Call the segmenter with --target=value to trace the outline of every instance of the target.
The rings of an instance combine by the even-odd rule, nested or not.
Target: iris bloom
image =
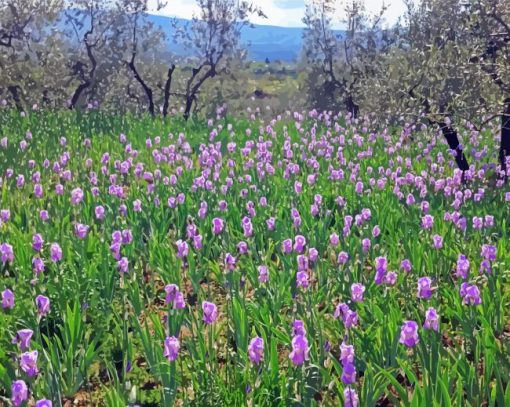
[[[418,279],[417,290],[417,297],[420,298],[425,299],[429,299],[432,295],[432,281],[430,277],[422,277]]]
[[[359,399],[357,394],[354,389],[350,387],[346,387],[343,392],[344,396],[344,407],[358,407]]]
[[[456,273],[455,273],[458,278],[466,279],[469,275],[470,263],[466,256],[462,254],[459,254],[457,261],[456,268]]]
[[[351,297],[352,301],[357,302],[362,302],[364,299],[365,286],[361,284],[357,283],[355,283],[351,285]]]
[[[26,384],[23,380],[17,380],[12,383],[11,390],[11,400],[14,406],[17,407],[21,405],[22,403],[28,399],[28,388]]]
[[[301,335],[296,335],[292,340],[292,350],[289,357],[293,364],[298,366],[303,364],[309,357],[309,349],[308,342],[305,336]]]
[[[224,227],[224,221],[220,218],[214,218],[212,222],[212,229],[214,234],[217,235],[221,233],[223,231]]]
[[[49,313],[50,309],[50,301],[48,297],[42,295],[38,295],[35,300],[37,308],[38,314],[38,315],[43,316],[47,315]]]
[[[35,351],[23,353],[20,358],[20,366],[22,371],[26,373],[30,377],[35,377],[38,373],[37,363],[38,353],[36,349]]]
[[[479,288],[475,285],[471,285],[467,283],[462,283],[460,290],[460,294],[463,299],[463,304],[470,305],[480,305],[482,301],[481,302],[480,292]]]
[[[438,331],[439,329],[439,317],[436,310],[432,307],[429,307],[425,314],[426,320],[425,318],[424,326],[423,324],[424,329]]]
[[[260,363],[263,358],[264,354],[264,342],[263,338],[259,337],[256,337],[251,340],[249,345],[248,348],[248,355],[251,362],[257,365]]]
[[[402,270],[408,273],[412,270],[412,266],[410,260],[408,259],[403,259],[401,263],[401,270]]]
[[[258,271],[259,275],[258,279],[260,283],[265,283],[268,281],[269,277],[268,270],[267,266],[263,265],[259,266],[258,267]]]
[[[419,342],[418,329],[418,324],[414,321],[405,321],[401,329],[401,333],[399,342],[407,346],[408,347],[412,347],[416,346]]]
[[[205,300],[202,304],[203,316],[203,321],[208,325],[213,323],[217,320],[218,316],[217,306],[213,303],[206,301]]]
[[[355,357],[354,348],[352,345],[347,345],[344,341],[340,346],[340,361],[342,365],[345,365],[349,363],[353,364],[354,362],[354,355]]]
[[[50,257],[53,262],[57,262],[61,260],[62,258],[62,250],[59,245],[58,243],[52,243],[50,247]]]
[[[22,329],[17,332],[16,336],[12,341],[13,344],[19,344],[21,351],[25,351],[29,349],[30,347],[30,342],[33,335],[33,331],[30,329]]]
[[[180,348],[180,344],[179,339],[173,336],[169,337],[166,337],[165,341],[164,342],[164,351],[163,355],[171,362],[176,360],[177,359]]]
[[[14,306],[14,293],[9,289],[5,289],[2,293],[2,308],[5,309],[12,309]]]
[[[342,382],[347,385],[355,383],[356,379],[356,370],[354,364],[348,362],[343,365],[343,369],[341,377]]]

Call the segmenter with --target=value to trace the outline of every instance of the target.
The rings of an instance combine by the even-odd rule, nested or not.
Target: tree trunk
[[[193,97],[188,96],[186,100],[186,104],[184,113],[183,118],[184,116],[185,121],[188,121],[190,114],[193,102]]]
[[[7,89],[11,94],[15,103],[15,105],[18,111],[23,111],[23,106],[19,92],[20,88],[18,85],[9,85]]]
[[[91,21],[91,28],[85,35],[83,40],[86,48],[87,55],[91,64],[90,70],[89,70],[87,78],[81,76],[82,82],[76,89],[72,97],[71,102],[69,107],[71,110],[75,108],[79,100],[82,93],[91,86],[94,82],[95,77],[95,73],[97,66],[97,62],[95,57],[93,53],[93,49],[95,45],[91,45],[87,43],[88,36],[92,34],[93,30],[93,24]]]
[[[510,99],[507,99],[505,105],[505,111],[502,116],[501,133],[501,137],[499,153],[499,159],[502,171],[506,172],[507,168],[506,161],[507,157],[510,156]]]
[[[197,103],[196,96],[204,82],[209,78],[213,78],[217,75],[216,68],[217,62],[213,64],[203,64],[198,68],[194,68],[192,71],[192,75],[187,83],[186,92],[186,104],[185,111],[183,116],[186,122],[189,118],[193,102]],[[192,86],[193,81],[199,74],[205,66],[209,66],[209,70],[203,74],[201,78]]]
[[[463,151],[460,147],[460,143],[457,132],[452,126],[447,124],[443,122],[438,122],[439,127],[440,126],[442,133],[446,140],[451,150],[456,151],[455,160],[457,165],[460,170],[465,171],[469,169],[469,165]]]
[[[359,111],[359,105],[357,105],[354,101],[353,97],[349,95],[346,99],[345,102],[346,108],[349,114],[350,113],[351,114],[351,118],[355,119],[358,117]]]
[[[146,95],[148,103],[148,111],[153,118],[155,116],[155,112],[152,89],[148,86],[139,74],[135,66],[134,62],[134,58],[132,58],[128,65],[131,71],[133,72],[134,76],[137,81],[142,87]]]
[[[170,94],[172,78],[173,73],[175,69],[175,64],[171,64],[173,65],[168,69],[167,78],[164,89],[164,96],[163,113],[162,111],[163,117],[166,117],[168,113],[169,105]]]
[[[456,152],[455,158],[458,168],[464,172],[469,169],[469,164],[465,155],[463,151],[460,147],[460,142],[456,131],[451,125],[448,125],[444,122],[437,122],[430,118],[428,120],[430,124],[438,124],[448,144],[450,149]],[[423,97],[422,103],[425,109],[425,113],[429,115],[431,110],[429,100]],[[446,110],[446,106],[441,106],[440,111],[444,114]],[[410,95],[414,97],[411,90]]]
[[[76,106],[82,93],[89,87],[90,83],[90,81],[85,81],[87,82],[82,83],[78,86],[73,94],[69,107],[72,111]]]

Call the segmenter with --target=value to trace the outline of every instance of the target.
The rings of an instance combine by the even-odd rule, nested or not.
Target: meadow
[[[0,271],[0,404],[37,407],[82,405],[131,406],[210,405],[353,406],[510,406],[510,258],[509,253],[510,185],[496,176],[498,126],[488,127],[479,132],[465,122],[460,135],[473,168],[461,174],[440,132],[427,126],[386,128],[369,120],[315,112],[291,112],[267,121],[256,113],[246,119],[223,118],[191,122],[109,115],[98,111],[53,113],[33,112],[22,115],[5,107],[0,113]]]

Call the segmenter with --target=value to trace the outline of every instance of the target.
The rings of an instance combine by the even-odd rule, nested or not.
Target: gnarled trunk
[[[90,81],[85,81],[87,82],[82,83],[78,86],[73,94],[69,107],[72,111],[75,108],[82,94],[90,85]]]
[[[463,151],[460,147],[460,143],[457,131],[453,128],[451,124],[447,124],[441,121],[434,121],[431,117],[428,120],[430,124],[437,124],[440,128],[448,144],[450,149],[456,152],[455,158],[458,168],[464,172],[469,169],[469,164],[465,155]],[[430,114],[431,110],[430,104],[427,98],[423,98],[422,101],[426,115]],[[443,114],[446,110],[446,107],[442,106],[440,110]],[[414,97],[413,91],[412,89],[409,93],[411,97]]]
[[[348,113],[350,113],[352,118],[355,119],[358,117],[359,111],[359,105],[355,103],[353,97],[349,95],[345,100],[346,110],[347,108]]]
[[[128,66],[133,73],[135,80],[140,84],[144,91],[146,95],[148,104],[148,111],[153,118],[155,116],[155,112],[152,89],[147,85],[143,79],[139,74],[136,68],[134,59],[137,52],[134,52],[131,60],[128,64]]]
[[[451,150],[456,151],[455,160],[459,169],[465,171],[469,169],[469,165],[463,151],[460,147],[460,143],[457,132],[452,126],[447,124],[443,122],[436,123],[440,126],[442,133],[446,140]]]
[[[171,85],[173,73],[175,69],[175,64],[171,64],[173,65],[168,69],[167,75],[167,79],[165,83],[164,92],[164,97],[163,112],[162,110],[163,117],[166,117],[168,113]]]
[[[507,168],[506,161],[507,157],[510,156],[510,99],[507,99],[505,105],[505,110],[502,116],[501,131],[501,137],[499,153],[499,160],[502,170],[506,172]]]
[[[97,43],[93,44],[89,44],[88,40],[89,36],[93,34],[94,28],[94,20],[92,17],[90,25],[91,24],[90,29],[86,32],[83,38],[83,42],[85,46],[86,50],[87,56],[91,65],[87,76],[81,67],[79,70],[81,82],[75,90],[71,99],[69,108],[72,110],[76,108],[78,102],[83,92],[89,88],[94,82],[97,65],[97,61],[94,55],[93,50]]]
[[[7,88],[8,90],[11,94],[14,101],[16,107],[18,111],[23,111],[23,105],[21,99],[20,92],[21,88],[17,85],[9,85]]]
[[[210,78],[214,78],[217,74],[216,69],[217,64],[221,55],[214,64],[211,60],[211,62],[202,64],[197,68],[192,69],[192,75],[187,83],[186,92],[186,104],[184,114],[183,116],[186,121],[189,119],[191,113],[191,109],[194,102],[197,103],[197,95],[200,89],[204,82]],[[205,67],[210,67],[207,71],[203,73],[201,77],[198,77]],[[196,78],[200,78],[196,82],[195,81]]]
[[[186,101],[185,110],[183,116],[186,122],[189,119],[193,102],[193,98],[189,96],[188,95]]]

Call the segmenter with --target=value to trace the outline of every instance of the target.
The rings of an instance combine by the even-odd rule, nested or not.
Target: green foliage
[[[262,178],[247,163],[255,158],[254,150],[245,157],[239,149],[249,140],[258,140],[261,121],[223,119],[212,124],[109,115],[102,112],[30,113],[24,117],[5,109],[0,116],[1,133],[9,135],[8,147],[0,154],[2,173],[13,167],[28,180],[32,174],[24,162],[33,158],[42,174],[43,198],[36,199],[30,187],[17,188],[15,178],[3,178],[1,208],[11,209],[11,219],[0,226],[0,241],[13,244],[15,263],[3,265],[0,291],[11,286],[16,294],[16,309],[0,312],[0,395],[6,398],[12,381],[23,376],[14,358],[19,348],[10,342],[19,328],[34,329],[33,348],[39,351],[39,375],[29,383],[33,398],[51,398],[56,405],[89,389],[97,403],[111,406],[134,405],[210,405],[217,404],[290,405],[337,405],[343,401],[342,369],[337,349],[346,336],[356,349],[357,389],[361,405],[373,406],[384,402],[410,406],[433,405],[507,405],[510,397],[508,323],[509,284],[507,219],[509,215],[503,192],[481,177],[467,186],[474,192],[483,187],[486,195],[481,203],[466,199],[461,210],[466,219],[491,213],[498,220],[492,229],[474,230],[469,222],[466,233],[455,229],[439,216],[450,207],[450,199],[428,187],[423,196],[435,218],[433,231],[420,228],[421,209],[397,199],[391,183],[357,195],[351,182],[332,182],[327,176],[329,161],[320,157],[318,171],[325,173],[309,186],[305,172],[287,180],[283,175],[285,168],[277,168],[275,176]],[[251,175],[257,190],[249,190],[246,200],[241,196],[246,183],[235,183],[225,197],[213,191],[190,191],[202,168],[191,164],[174,186],[155,181],[153,195],[147,193],[147,182],[131,174],[125,179],[126,195],[121,199],[105,193],[95,197],[86,187],[84,200],[77,208],[69,203],[70,189],[88,184],[91,170],[100,173],[103,153],[110,152],[109,169],[124,158],[126,146],[117,140],[122,132],[137,152],[136,163],[144,163],[144,171],[162,170],[162,177],[174,175],[181,163],[156,163],[151,152],[176,143],[181,132],[183,153],[195,164],[205,137],[215,128],[226,161],[231,157],[234,167],[218,166],[220,177],[227,177],[230,170]],[[299,143],[313,131],[320,138],[333,129],[320,120],[303,120],[297,128],[295,119],[283,118],[260,136],[272,142],[271,150],[278,160],[287,140]],[[399,141],[400,128],[394,128],[371,141],[374,154],[358,160],[359,145],[345,142],[341,153],[361,166],[359,175],[368,186],[369,168],[385,167],[394,157],[388,146]],[[306,291],[296,288],[297,257],[283,255],[280,248],[283,240],[302,233],[321,254],[313,268],[312,288]],[[427,306],[436,306],[441,316],[440,332],[420,330],[420,343],[410,351],[398,343],[401,321],[412,318],[421,324]],[[451,272],[460,251],[472,260],[472,280],[480,287],[482,304],[473,308],[464,304]],[[357,281],[366,284],[365,302],[350,305],[359,313],[360,327],[348,331],[332,316],[337,303],[350,300],[350,285]],[[61,263],[46,262],[46,269],[36,280],[32,270],[31,237],[38,231],[47,241],[42,255],[47,259],[47,244],[59,241],[64,253]],[[372,220],[341,238],[340,248],[352,257],[344,267],[336,263],[337,250],[327,244],[331,233],[341,231],[346,214],[357,214],[365,207],[372,211]],[[404,257],[413,262],[412,274],[399,273],[395,287],[380,287],[373,282],[374,258],[384,254],[395,271]],[[310,346],[310,360],[299,368],[289,361],[293,320],[304,319]],[[133,242],[123,247],[122,255],[130,258],[129,272],[121,275],[109,249],[113,230],[132,230]],[[39,165],[46,159],[56,162],[67,150],[72,157],[66,168],[73,174],[62,197],[53,190],[61,179]],[[177,256],[176,240],[182,239],[192,219],[204,237],[202,250],[191,249],[186,261]],[[481,244],[496,244],[498,253],[491,275],[477,275]],[[269,206],[256,206],[253,236],[244,238],[241,223],[247,199],[257,203],[264,195]],[[177,284],[185,294],[186,309],[175,309],[164,303],[164,284]],[[430,301],[416,299],[417,277],[431,276],[439,288]],[[248,344],[257,335],[265,340],[264,358],[258,366],[249,361]],[[223,263],[226,253],[236,253],[239,240],[247,241],[250,254],[238,257],[237,268],[227,272]],[[219,320],[210,326],[202,322],[201,302],[212,299],[219,308]],[[349,126],[339,117],[346,140],[356,140],[355,133],[369,139],[370,122]],[[433,145],[437,161],[446,156],[446,148],[431,130],[413,132]],[[170,361],[163,355],[165,337],[177,336],[182,344],[176,361]],[[38,293],[51,299],[51,312],[38,318],[33,300]],[[382,231],[366,254],[360,243],[377,223]],[[316,218],[309,212],[315,194],[321,194],[326,211]],[[413,160],[406,171],[416,174],[431,170],[426,160]],[[224,217],[226,232],[214,237],[211,230],[212,217]],[[404,160],[422,153],[422,147],[408,143],[400,151]],[[440,252],[429,247],[432,233],[443,234],[446,244]],[[86,239],[76,239],[73,227],[78,222],[91,226]],[[164,201],[182,191],[186,201],[172,210]],[[256,267],[267,264],[270,281],[261,285]],[[487,127],[476,141],[489,146],[495,133]],[[303,222],[297,231],[288,213],[297,207]],[[450,178],[452,170],[448,158],[435,175]],[[145,139],[162,135],[161,146],[147,149]],[[103,222],[94,217],[94,207],[100,204],[107,210]],[[201,201],[207,201],[210,209],[203,219],[196,216]],[[33,136],[25,152],[18,147],[29,129]],[[51,221],[44,223],[36,216],[41,208],[48,208]],[[276,216],[276,230],[268,232],[265,219]],[[98,186],[105,191],[110,184],[108,177],[98,177]],[[228,199],[228,212],[217,210],[220,199]],[[143,211],[132,212],[133,200],[141,199]],[[304,183],[301,195],[293,192],[296,179]],[[127,217],[117,216],[122,202],[128,206]],[[306,169],[306,157],[297,155],[293,160]],[[334,203],[340,194],[348,202],[345,208]],[[228,154],[228,142],[235,142],[239,148]],[[402,185],[402,192],[412,193],[410,185]],[[64,133],[68,141],[64,147],[59,140]],[[154,196],[161,198],[161,206],[154,205]],[[480,165],[494,160],[489,154]],[[93,167],[84,166],[89,157]]]

